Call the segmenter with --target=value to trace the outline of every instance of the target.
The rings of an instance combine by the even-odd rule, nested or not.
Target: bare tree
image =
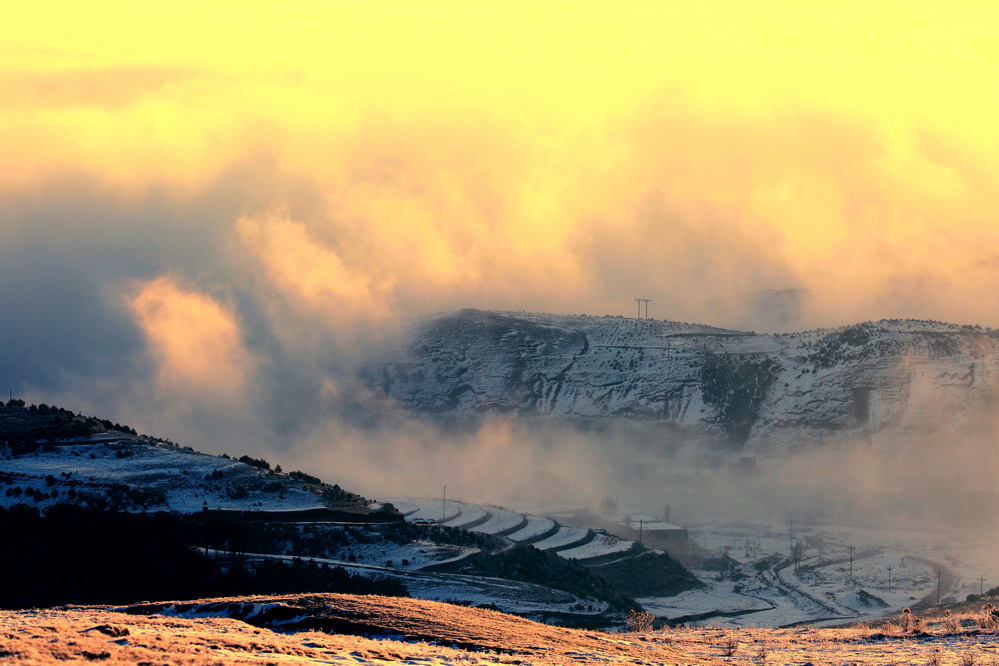
[[[791,550],[791,558],[794,564],[795,572],[797,572],[805,550],[804,546],[800,540],[793,542]]]

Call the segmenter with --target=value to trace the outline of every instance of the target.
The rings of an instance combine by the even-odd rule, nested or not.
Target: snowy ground
[[[940,573],[940,601],[964,600],[967,594],[995,586],[999,580],[999,568],[991,535],[964,534],[950,535],[932,531],[879,530],[830,525],[793,525],[793,540],[802,544],[803,551],[797,572],[790,560],[791,525],[711,520],[688,526],[690,539],[686,553],[675,553],[691,562],[703,562],[692,570],[707,587],[671,597],[641,597],[637,599],[652,615],[677,622],[742,627],[749,626],[776,627],[806,623],[834,625],[898,614],[903,608],[936,601],[938,569]],[[608,535],[597,534],[582,545],[557,551],[560,556],[583,561],[617,553],[623,556],[635,543]],[[559,548],[588,537],[586,528],[559,526],[557,532],[533,544],[542,549]],[[514,516],[526,516],[528,525],[506,537],[512,541],[521,541],[529,535],[536,537],[557,525],[550,518],[510,512]],[[475,512],[467,502],[456,503],[464,513],[481,517],[485,511],[493,511],[493,518],[472,529],[494,532],[502,525],[495,518],[500,509],[487,507]],[[406,520],[427,514],[432,506],[441,511],[440,500],[409,498],[392,502],[420,509]],[[726,568],[719,570],[718,564],[727,561]]]
[[[631,549],[635,543],[605,534],[600,534],[595,536],[593,540],[586,544],[577,547],[561,550],[557,553],[562,557],[569,559],[576,559],[583,560],[616,553],[624,553]]]
[[[263,492],[269,481],[278,480],[278,476],[237,461],[159,444],[139,445],[136,438],[116,436],[98,442],[88,441],[57,446],[51,451],[42,450],[0,461],[0,507],[26,502],[25,495],[13,493],[14,488],[38,490],[47,496],[31,503],[42,509],[66,499],[69,492],[107,494],[109,487],[115,483],[163,494],[146,506],[150,510],[170,510],[188,513],[199,511],[206,506],[211,509],[286,511],[319,508],[323,506],[317,494],[292,486],[285,476],[280,478],[287,486],[282,492]],[[247,488],[245,495],[234,491],[240,486]],[[219,477],[211,481],[205,477],[214,473]],[[135,510],[141,507],[134,505],[127,508]],[[45,481],[51,475],[52,483]]]
[[[512,541],[519,542],[529,541],[543,535],[555,527],[555,522],[550,519],[538,516],[528,515],[528,525],[508,536]]]
[[[718,610],[731,613],[749,605],[753,613],[709,620],[729,625],[784,626],[801,622],[840,624],[847,621],[865,620],[898,613],[904,607],[936,603],[939,572],[941,602],[961,600],[980,589],[979,577],[994,581],[998,568],[990,541],[974,534],[945,534],[932,531],[877,530],[828,525],[799,525],[794,527],[794,541],[801,542],[804,548],[798,572],[790,562],[791,526],[740,522],[708,521],[689,528],[694,545],[717,557],[727,556],[736,562],[728,571],[694,571],[709,587],[707,593],[718,599]],[[671,617],[695,614],[678,600],[649,605],[668,610]],[[704,596],[690,595],[690,602],[703,609]],[[752,604],[751,599],[773,606],[770,610],[759,611],[760,603]]]

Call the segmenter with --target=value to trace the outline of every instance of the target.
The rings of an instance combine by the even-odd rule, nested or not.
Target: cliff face
[[[410,412],[441,419],[471,419],[486,415],[514,418],[557,418],[572,422],[605,423],[607,419],[623,419],[637,425],[656,425],[733,452],[774,452],[828,440],[912,437],[915,432],[961,436],[990,424],[999,360],[999,332],[925,321],[895,320],[783,335],[756,334],[681,323],[602,317],[497,313],[466,310],[428,320],[415,327],[405,351],[365,366],[360,374],[367,386]]]

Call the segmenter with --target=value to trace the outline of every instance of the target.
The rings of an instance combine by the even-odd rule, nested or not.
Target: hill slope
[[[775,665],[813,663],[861,663],[883,666],[900,663],[991,663],[996,629],[978,629],[980,611],[969,614],[963,622],[924,622],[927,631],[902,631],[899,627],[828,629],[803,628],[734,630],[717,628],[670,629],[659,632],[613,634],[556,628],[491,611],[416,600],[338,595],[291,596],[208,599],[194,602],[149,604],[114,609],[77,607],[0,613],[0,658],[28,663],[87,662],[180,664],[339,663],[361,664],[402,663],[439,664],[555,664],[576,663],[679,664],[766,663]]]

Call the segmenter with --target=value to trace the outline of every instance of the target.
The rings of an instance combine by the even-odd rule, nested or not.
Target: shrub
[[[988,602],[981,610],[981,614],[979,619],[979,623],[982,629],[989,630],[994,630],[999,628],[999,610],[992,604]]]
[[[900,629],[904,632],[915,632],[919,630],[920,626],[920,619],[914,615],[909,608],[904,608],[900,617],[899,622]]]
[[[629,632],[647,632],[653,629],[654,618],[651,614],[644,610],[640,610],[630,609],[626,621]]]
[[[960,627],[960,623],[950,610],[946,610],[944,616],[942,623],[945,630],[950,633],[954,633],[958,631]]]
[[[289,476],[300,481],[316,485],[323,485],[323,482],[319,478],[298,470],[289,473]]]
[[[255,459],[243,454],[237,461],[262,469],[269,470],[270,468],[270,463],[263,459]]]

